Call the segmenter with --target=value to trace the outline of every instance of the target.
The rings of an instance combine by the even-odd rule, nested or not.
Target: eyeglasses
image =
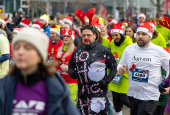
[[[86,35],[82,35],[82,38],[85,38],[87,36],[89,38],[94,35],[88,34]]]
[[[70,36],[69,35],[65,35],[62,37],[70,38]]]

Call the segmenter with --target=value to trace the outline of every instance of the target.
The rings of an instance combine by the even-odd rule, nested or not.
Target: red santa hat
[[[29,27],[30,21],[27,17],[26,19],[23,19],[20,23],[20,25],[25,27]]]
[[[73,17],[68,16],[62,20],[64,21],[62,22],[67,23],[71,25],[73,24]]]
[[[137,29],[136,33],[140,31],[141,31],[147,34],[152,38],[153,34],[152,32],[152,28],[150,24],[148,22],[144,22],[142,23],[141,23]]]
[[[109,18],[108,19],[109,24],[113,24],[112,23],[114,24],[118,22],[114,19],[110,18]]]
[[[70,35],[73,41],[75,40],[75,35],[74,31],[71,30],[71,29],[67,31],[65,29],[62,31],[62,35]]]
[[[59,23],[64,24],[63,20],[65,19],[61,19],[60,21],[59,19]]]
[[[16,32],[18,34],[21,30],[21,28],[14,28],[13,32]]]
[[[96,29],[100,32],[101,32],[99,25],[99,18],[94,18],[92,21],[92,25],[95,26]]]
[[[6,26],[6,19],[0,19],[1,23],[5,24]]]
[[[112,28],[111,33],[115,33],[115,32],[119,33],[123,35],[122,24],[123,23],[116,23],[118,24],[113,24]]]
[[[150,23],[151,27],[155,28],[153,29],[156,30],[156,26],[155,22],[151,21],[149,21],[149,25]]]
[[[36,21],[34,23],[33,21],[32,27],[40,29],[42,29],[42,24],[40,22]]]
[[[145,20],[146,18],[146,17],[144,13],[139,13],[138,16],[138,20],[140,17],[144,17]]]

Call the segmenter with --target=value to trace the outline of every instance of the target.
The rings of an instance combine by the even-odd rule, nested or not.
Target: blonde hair
[[[107,26],[106,25],[102,25],[101,24],[100,29],[105,28],[107,31]]]
[[[74,48],[75,47],[72,39],[71,40],[67,48],[67,50],[65,54],[64,54],[62,58],[65,58],[66,57],[73,52]],[[58,52],[62,52],[62,51],[64,47],[64,41],[62,45],[59,49]]]

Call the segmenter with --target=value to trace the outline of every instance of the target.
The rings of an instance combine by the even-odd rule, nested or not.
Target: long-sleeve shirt
[[[164,49],[159,46],[155,45],[152,43],[150,43],[148,47],[143,48],[138,46],[137,43],[136,43],[127,47],[124,51],[120,62],[117,68],[118,72],[121,65],[126,64],[127,66],[128,73],[129,79],[128,78],[129,84],[129,86],[127,94],[129,96],[131,96],[137,99],[144,100],[154,100],[158,101],[160,94],[158,89],[158,85],[160,84],[162,80],[161,71],[161,65],[165,70],[165,71],[169,72],[169,66],[170,54],[164,50]]]

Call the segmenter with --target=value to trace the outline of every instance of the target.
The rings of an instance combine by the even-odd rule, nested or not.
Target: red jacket
[[[62,71],[61,65],[63,64],[68,65],[71,57],[73,53],[76,48],[77,47],[75,47],[72,53],[65,58],[64,59],[62,58],[63,56],[66,52],[67,51],[62,50],[62,54],[61,58],[57,59],[56,56],[58,52],[58,49],[57,51],[54,59],[58,61],[60,61],[60,63],[58,67],[55,68],[60,71],[62,72],[60,73],[63,78],[64,79],[66,83],[70,84],[71,83],[77,83],[77,79],[73,79],[69,76],[68,72],[66,72]]]
[[[57,43],[52,43],[50,39],[49,41],[48,54],[48,59],[53,60],[54,58],[54,56],[58,48],[62,46],[63,41],[61,40]]]

